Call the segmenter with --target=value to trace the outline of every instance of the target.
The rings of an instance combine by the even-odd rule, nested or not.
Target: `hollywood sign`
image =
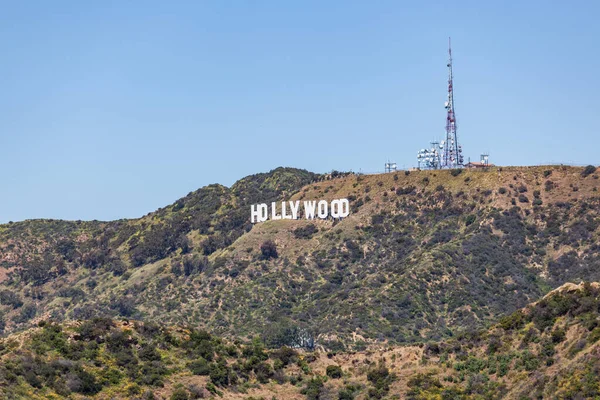
[[[330,217],[336,219],[340,219],[346,217],[350,214],[350,208],[348,199],[337,199],[330,202],[325,200],[315,201],[292,201],[272,202],[270,207],[265,203],[251,205],[251,223],[264,222],[270,218],[272,220],[280,220],[289,219],[293,220],[300,219],[300,210],[305,219],[311,220],[315,218],[326,219]]]

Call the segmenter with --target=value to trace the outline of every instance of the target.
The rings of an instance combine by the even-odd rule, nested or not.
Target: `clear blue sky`
[[[492,162],[503,165],[528,165],[552,162],[584,164],[598,163],[600,72],[600,1],[515,1],[268,1],[99,1],[2,1],[0,16],[0,171],[0,222],[33,218],[110,219],[141,216],[211,182],[229,185],[243,176],[286,165],[321,172],[333,170],[379,171],[388,158],[405,167],[415,166],[416,151],[444,133],[445,114],[447,39],[452,36],[455,72],[455,97],[460,139],[466,155],[476,159],[481,151],[490,151]]]

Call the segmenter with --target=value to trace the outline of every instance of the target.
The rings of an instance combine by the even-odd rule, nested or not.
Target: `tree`
[[[261,245],[260,249],[261,251],[262,259],[267,260],[278,257],[277,248],[276,244],[271,240],[267,240]]]
[[[592,174],[596,171],[596,167],[592,165],[589,165],[585,167],[581,174],[584,178]]]

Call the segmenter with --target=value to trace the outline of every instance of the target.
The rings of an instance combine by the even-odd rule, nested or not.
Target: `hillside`
[[[191,324],[224,338],[260,336],[270,348],[284,345],[325,348],[336,351],[351,348],[360,350],[375,342],[406,343],[447,338],[487,326],[566,282],[600,281],[598,252],[599,218],[598,177],[592,168],[558,167],[497,167],[484,171],[419,171],[377,175],[333,174],[326,177],[299,170],[282,168],[244,178],[229,188],[212,184],[140,219],[108,222],[25,221],[0,226],[0,300],[4,334],[25,329],[48,317],[56,321],[85,320],[99,316],[133,318],[165,324]],[[252,226],[249,221],[250,204],[280,200],[349,198],[353,214],[341,221],[270,221]],[[265,256],[260,246],[271,239],[276,245],[277,257]]]
[[[191,327],[165,326],[128,320],[97,319],[59,324],[42,320],[36,328],[0,340],[0,394],[4,398],[22,398],[35,399],[64,397],[106,399],[132,398],[151,399],[192,399],[212,397],[227,399],[287,398],[292,399],[350,399],[383,398],[428,399],[562,399],[597,398],[600,394],[600,283],[587,283],[579,285],[566,284],[525,308],[503,318],[489,329],[462,335],[447,341],[407,346],[375,346],[359,352],[306,352],[285,347],[268,351],[260,341],[226,340]]]

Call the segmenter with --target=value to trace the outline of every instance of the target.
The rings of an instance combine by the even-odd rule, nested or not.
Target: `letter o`
[[[336,200],[338,199],[331,201],[331,216],[336,219],[340,218],[341,209],[341,205],[340,200]]]

